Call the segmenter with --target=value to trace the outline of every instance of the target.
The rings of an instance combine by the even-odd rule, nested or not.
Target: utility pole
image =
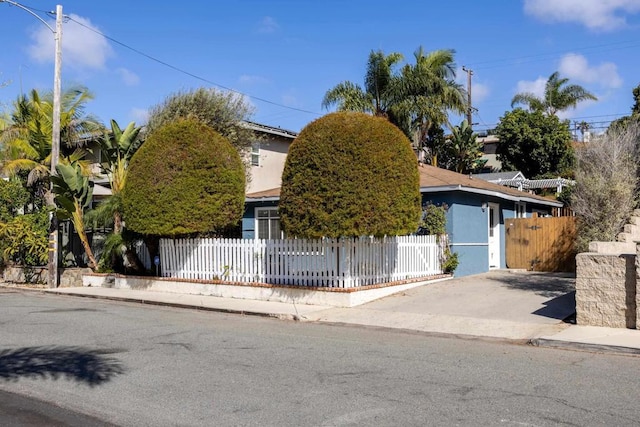
[[[52,143],[51,158],[51,168],[50,173],[52,176],[57,174],[56,167],[58,162],[60,145],[60,126],[61,104],[61,76],[62,54],[62,26],[63,20],[62,5],[56,5],[55,53],[53,103]],[[58,284],[58,221],[54,212],[51,217],[49,241],[48,272],[48,288],[57,288]]]
[[[473,124],[473,119],[472,115],[473,111],[472,102],[472,80],[473,70],[467,68],[463,65],[462,70],[467,73],[467,103],[468,101],[467,110],[467,121],[470,128]]]
[[[61,4],[56,6],[56,29],[52,28],[45,20],[29,8],[17,2],[10,0],[0,0],[0,3],[5,3],[19,8],[30,14],[37,19],[49,29],[55,36],[54,77],[53,100],[52,129],[52,141],[50,174],[56,175],[56,168],[59,156],[60,136],[61,96],[61,76],[62,54],[62,31],[63,17]],[[55,288],[58,286],[58,222],[54,213],[51,218],[48,251],[48,287]],[[52,193],[51,198],[48,203],[54,204]]]

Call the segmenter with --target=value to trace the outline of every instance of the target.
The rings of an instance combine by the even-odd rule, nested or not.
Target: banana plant
[[[55,212],[57,217],[62,220],[67,219],[71,220],[79,236],[84,249],[89,261],[88,266],[94,270],[97,268],[97,263],[89,243],[85,228],[84,219],[84,215],[91,205],[92,201],[94,183],[89,178],[83,174],[81,165],[77,162],[73,162],[69,164],[58,164],[56,167],[57,174],[50,177],[53,184],[54,199],[56,206]]]
[[[122,231],[122,209],[120,199],[120,195],[125,184],[129,161],[135,153],[142,143],[139,134],[142,128],[136,127],[134,122],[130,122],[123,131],[115,120],[111,120],[111,132],[106,132],[104,136],[100,141],[101,159],[102,159],[101,168],[108,178],[115,203],[110,204],[112,212],[114,224],[114,233],[119,235]]]

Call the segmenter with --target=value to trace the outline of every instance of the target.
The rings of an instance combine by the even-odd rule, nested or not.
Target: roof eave
[[[266,197],[245,197],[245,203],[252,202],[264,202],[279,201],[280,197],[278,196],[270,196]]]
[[[555,207],[561,207],[564,205],[560,202],[556,202],[552,200],[541,200],[533,197],[529,197],[525,194],[521,197],[496,191],[463,186],[461,185],[452,185],[446,186],[422,187],[420,189],[421,193],[431,193],[449,191],[459,191],[496,197],[506,200],[517,202],[525,202],[545,205]]]

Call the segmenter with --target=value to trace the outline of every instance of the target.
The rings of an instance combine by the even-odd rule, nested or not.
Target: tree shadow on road
[[[56,380],[62,377],[92,386],[100,385],[125,372],[121,363],[115,358],[106,355],[121,352],[121,350],[92,350],[80,347],[55,346],[41,347],[26,347],[0,351],[0,380],[15,381],[21,378],[52,379]]]

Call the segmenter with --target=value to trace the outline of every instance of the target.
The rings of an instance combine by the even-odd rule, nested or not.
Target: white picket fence
[[[163,277],[186,279],[221,280],[230,282],[263,283],[282,285],[349,288],[424,277],[441,274],[441,261],[445,246],[434,236],[396,236],[398,237],[339,239],[293,239],[271,240],[199,238],[195,239],[160,239],[160,267]]]

